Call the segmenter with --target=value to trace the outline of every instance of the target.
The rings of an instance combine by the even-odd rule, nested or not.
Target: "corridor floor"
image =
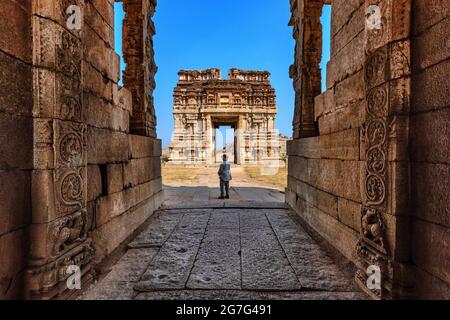
[[[355,290],[352,278],[344,274],[295,220],[290,215],[282,202],[242,201],[186,202],[171,202],[155,214],[150,224],[129,244],[126,252],[103,279],[89,289],[81,298],[86,299],[181,299],[185,300],[194,299],[249,299],[365,299],[364,295]]]

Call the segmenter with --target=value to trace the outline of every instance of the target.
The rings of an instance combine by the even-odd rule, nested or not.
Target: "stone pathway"
[[[355,290],[352,279],[345,276],[315,242],[290,216],[288,211],[281,202],[254,202],[248,201],[194,202],[166,203],[164,208],[156,214],[152,223],[128,245],[128,249],[125,254],[105,277],[83,295],[83,299],[248,299],[365,299],[364,295]]]

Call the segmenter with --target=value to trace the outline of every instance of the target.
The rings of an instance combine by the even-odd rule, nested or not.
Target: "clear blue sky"
[[[294,59],[294,41],[292,37],[292,28],[287,25],[290,17],[289,0],[281,0],[159,0],[154,19],[157,33],[154,38],[155,58],[158,69],[156,77],[157,88],[154,93],[157,118],[157,132],[165,147],[170,143],[173,129],[172,102],[172,94],[177,81],[177,72],[181,69],[204,69],[213,67],[222,69],[222,75],[225,79],[230,68],[258,70],[267,70],[271,72],[271,82],[276,91],[278,111],[276,126],[282,134],[291,137],[294,99],[292,82],[288,74],[288,70]],[[324,54],[322,66],[324,83],[325,75],[325,64],[329,59],[330,33],[330,7],[325,6],[322,22],[324,26]],[[115,20],[116,52],[122,53],[121,32],[123,16],[122,3],[115,3]]]

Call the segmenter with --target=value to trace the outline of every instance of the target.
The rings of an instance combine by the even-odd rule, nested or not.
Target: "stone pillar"
[[[322,54],[322,26],[320,20],[322,14],[323,0],[291,0],[291,5],[292,17],[289,25],[294,26],[293,35],[296,42],[294,63],[290,68],[289,72],[294,84],[295,96],[295,105],[293,127],[293,139],[318,135],[318,130],[314,118],[314,98],[321,93],[321,72],[320,65]]]
[[[359,258],[359,269],[355,278],[362,288],[373,297],[378,299],[407,298],[413,285],[413,276],[408,264],[410,260],[409,239],[410,235],[408,202],[409,182],[407,142],[408,138],[410,99],[410,0],[393,1],[389,0],[365,0],[366,14],[381,12],[381,28],[374,28],[371,24],[366,24],[365,50],[366,54],[365,68],[366,94],[367,104],[366,117],[361,136],[364,137],[364,165],[362,179],[362,189],[363,208],[361,214],[361,233],[357,248],[357,254]],[[371,265],[381,270],[381,290],[367,288],[367,269]]]
[[[87,186],[86,126],[82,120],[83,96],[83,53],[81,39],[82,30],[67,30],[66,23],[69,16],[66,12],[67,7],[74,4],[84,9],[84,0],[35,0],[33,4],[32,28],[33,34],[33,111],[34,121],[33,136],[34,142],[32,182],[32,223],[30,227],[30,258],[25,280],[25,298],[49,299],[66,290],[67,268],[72,265],[80,268],[84,281],[92,278],[90,262],[95,252],[87,235],[87,218],[86,214]]]
[[[132,94],[133,104],[133,111],[130,123],[130,132],[134,134],[142,135],[156,138],[156,117],[154,109],[152,94],[156,86],[154,78],[157,68],[154,60],[153,43],[153,37],[155,33],[155,28],[152,20],[157,2],[156,0],[123,0],[125,13],[125,17],[123,25],[123,55],[126,65],[123,79],[124,85]]]

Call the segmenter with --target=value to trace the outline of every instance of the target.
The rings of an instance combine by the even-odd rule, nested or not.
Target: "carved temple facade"
[[[277,110],[275,99],[275,91],[270,84],[269,71],[246,71],[235,69],[229,70],[228,80],[222,80],[220,69],[208,69],[204,70],[180,71],[178,84],[174,90],[174,130],[172,143],[169,147],[169,160],[171,164],[215,164],[218,158],[216,154],[216,129],[220,126],[231,126],[234,130],[234,160],[235,164],[279,163],[280,155],[286,140],[278,134],[275,128],[275,121]]]

